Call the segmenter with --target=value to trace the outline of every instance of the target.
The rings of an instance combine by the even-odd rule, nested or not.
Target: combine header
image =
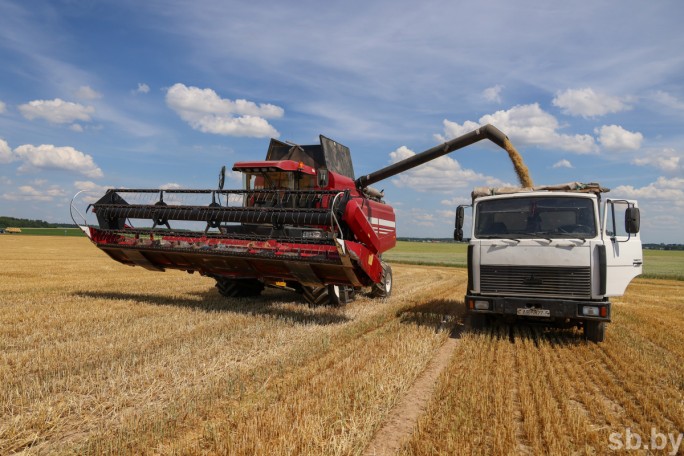
[[[215,278],[220,294],[230,297],[257,296],[267,285],[300,292],[311,305],[347,303],[362,287],[370,287],[371,297],[388,297],[392,289],[392,269],[380,256],[396,244],[395,210],[383,201],[384,194],[369,185],[485,138],[505,148],[509,141],[498,129],[488,125],[477,130],[356,180],[348,148],[322,135],[318,145],[295,145],[272,139],[265,161],[236,162],[232,169],[242,174],[243,189],[224,191],[225,167],[221,170],[218,188],[203,190],[158,189],[111,189],[98,199],[85,200],[85,193],[76,194],[71,206],[72,217],[96,246],[118,262],[151,270],[179,269]],[[88,205],[84,214],[77,210],[76,198]]]

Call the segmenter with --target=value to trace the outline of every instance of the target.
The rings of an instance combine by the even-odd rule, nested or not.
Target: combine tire
[[[264,288],[263,283],[256,279],[238,279],[216,278],[216,286],[218,289],[220,294],[226,297],[232,298],[253,297],[260,295]]]
[[[306,301],[312,306],[321,306],[325,305],[336,306],[344,305],[353,300],[354,295],[354,291],[353,287],[333,285],[326,285],[328,286],[316,287],[303,287],[303,295]]]
[[[584,321],[584,335],[587,340],[597,343],[605,341],[605,329],[606,325],[605,322],[593,321]]]
[[[381,282],[372,284],[370,296],[378,298],[389,298],[391,294],[393,281],[392,278],[392,270],[390,265],[384,262],[382,262],[383,273]]]

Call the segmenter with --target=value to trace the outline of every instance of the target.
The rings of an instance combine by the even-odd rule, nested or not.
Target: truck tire
[[[370,295],[376,298],[389,298],[391,294],[393,282],[392,269],[390,265],[382,261],[383,272],[381,282],[372,284]]]
[[[304,299],[312,306],[321,306],[325,305],[336,306],[344,305],[353,300],[355,292],[354,287],[334,285],[326,285],[328,286],[314,287],[302,287]]]
[[[264,288],[264,284],[256,279],[232,279],[217,277],[216,280],[216,286],[220,294],[223,296],[231,298],[254,297],[260,295]]]
[[[597,343],[603,342],[605,339],[605,333],[606,323],[597,321],[584,321],[584,335],[587,340]]]

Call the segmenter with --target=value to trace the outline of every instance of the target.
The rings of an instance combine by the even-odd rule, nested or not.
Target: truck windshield
[[[596,236],[597,230],[592,199],[576,197],[540,197],[520,197],[500,199],[479,202],[476,207],[475,224],[475,238],[484,238],[517,239],[540,237],[545,238],[592,238]]]

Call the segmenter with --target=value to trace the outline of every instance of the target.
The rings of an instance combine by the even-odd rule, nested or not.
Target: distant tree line
[[[71,228],[75,225],[67,223],[51,223],[41,220],[34,220],[19,218],[4,216],[0,216],[0,228],[14,227],[25,228]]]
[[[643,248],[645,249],[654,250],[684,250],[684,244],[666,244],[660,243],[662,244],[646,243],[648,244],[643,244]]]

